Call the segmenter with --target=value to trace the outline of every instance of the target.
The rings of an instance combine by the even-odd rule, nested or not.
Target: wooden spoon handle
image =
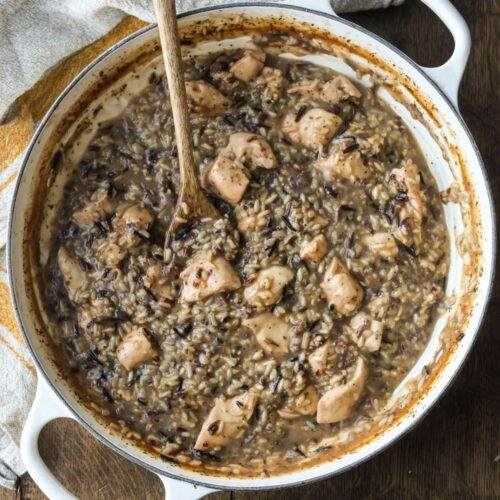
[[[175,127],[175,135],[180,169],[181,191],[193,192],[195,190],[199,190],[194,161],[187,101],[184,78],[175,5],[175,0],[153,0],[156,14],[170,96],[170,100]]]

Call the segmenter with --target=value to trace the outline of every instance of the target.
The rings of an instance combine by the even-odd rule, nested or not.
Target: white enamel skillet
[[[255,18],[280,17],[295,23],[307,23],[346,41],[346,46],[362,48],[351,58],[389,79],[405,83],[399,86],[406,102],[405,106],[388,91],[381,94],[411,129],[428,162],[440,190],[455,184],[464,193],[465,203],[447,203],[444,207],[451,247],[451,264],[445,292],[456,299],[448,315],[455,320],[451,323],[446,317],[439,320],[428,346],[415,367],[398,389],[395,398],[408,394],[415,396],[399,418],[349,453],[285,474],[255,478],[216,476],[182,468],[150,454],[112,432],[82,403],[73,389],[61,375],[37,329],[38,323],[33,313],[29,262],[23,249],[31,228],[26,224],[34,192],[40,177],[40,162],[52,134],[73,104],[89,89],[96,78],[157,37],[156,26],[150,26],[117,43],[81,72],[68,86],[52,106],[36,131],[27,151],[17,183],[11,210],[8,246],[8,264],[12,296],[19,323],[37,366],[38,382],[36,397],[24,428],[21,443],[22,456],[29,473],[44,493],[51,499],[75,498],[58,481],[42,461],[37,446],[39,432],[51,420],[62,417],[75,419],[96,437],[118,453],[157,474],[163,482],[169,498],[198,498],[219,489],[272,489],[304,484],[337,474],[366,460],[393,443],[412,428],[429,410],[449,386],[461,367],[474,342],[484,314],[492,285],[496,244],[493,203],[484,167],[475,143],[458,110],[457,93],[470,49],[470,35],[464,20],[448,0],[423,0],[447,24],[456,44],[452,56],[444,65],[434,68],[422,68],[388,43],[356,25],[337,16],[332,10],[327,0],[287,0],[289,5],[244,3],[197,10],[179,16],[180,27],[239,14]],[[315,60],[357,78],[356,74],[338,58],[320,56]],[[450,323],[456,334],[445,350],[441,341]],[[437,368],[428,380],[419,377],[424,367],[433,365]],[[418,115],[408,112],[409,108],[420,110]],[[374,56],[368,60],[363,54]]]

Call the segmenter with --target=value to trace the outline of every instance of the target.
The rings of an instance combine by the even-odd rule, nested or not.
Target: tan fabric
[[[9,293],[7,273],[5,267],[5,254],[3,248],[0,252],[0,329],[0,484],[11,489],[15,487],[17,477],[25,471],[19,456],[18,445],[22,427],[33,398],[36,387],[36,373],[25,344],[15,320]],[[36,123],[42,118],[53,101],[76,74],[107,48],[125,36],[143,27],[146,23],[129,16],[103,38],[77,52],[46,74],[45,78],[18,99],[16,105],[7,122],[0,126],[0,200],[10,200],[13,187],[21,160],[20,156],[27,145]],[[0,241],[4,242],[6,237],[5,230],[7,224],[8,202],[4,202],[0,213]],[[2,375],[9,373],[8,377]]]
[[[16,178],[17,169],[11,169],[10,165],[24,150],[31,136],[35,125],[43,116],[54,100],[77,73],[107,48],[125,36],[143,27],[147,24],[133,17],[129,17],[124,20],[106,36],[76,53],[48,73],[43,80],[39,82],[30,90],[20,97],[7,122],[0,126],[0,200],[6,191],[12,186]],[[0,346],[13,353],[25,366],[27,370],[34,374],[34,369],[25,350],[24,342],[18,328],[12,309],[9,292],[3,250],[0,254],[0,259],[3,263],[0,267]],[[3,373],[3,366],[0,361],[0,365]]]

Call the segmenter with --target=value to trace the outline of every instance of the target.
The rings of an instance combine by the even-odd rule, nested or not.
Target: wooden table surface
[[[462,372],[446,395],[417,428],[393,446],[368,462],[345,474],[304,487],[271,492],[239,493],[227,492],[210,495],[213,500],[321,499],[325,498],[352,499],[376,498],[395,499],[437,498],[442,499],[500,499],[500,335],[495,331],[500,323],[500,286],[497,280],[489,310],[478,341]],[[99,443],[73,422],[61,420],[47,425],[41,436],[40,449],[48,465],[71,491],[81,499],[159,499],[163,497],[163,486],[154,475],[122,459]],[[496,200],[500,195],[500,172],[496,169],[499,155],[499,58],[500,4],[495,0],[453,0],[472,30],[472,52],[460,92],[460,108],[479,146],[491,180]],[[418,1],[408,0],[403,6],[383,11],[348,15],[350,19],[364,26],[388,40],[423,65],[437,65],[445,61],[453,47],[451,36],[435,16]],[[21,479],[17,493],[0,490],[0,500],[11,500],[15,498],[40,499],[45,497],[27,475]],[[500,210],[497,202],[497,216],[500,221]]]

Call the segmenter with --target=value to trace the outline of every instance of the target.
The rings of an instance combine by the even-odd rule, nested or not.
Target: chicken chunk
[[[132,226],[135,228],[142,230],[147,230],[153,221],[153,217],[148,210],[136,204],[122,208],[121,213],[117,214],[117,217],[114,222],[115,228],[119,230]]]
[[[78,298],[78,294],[87,286],[88,280],[87,276],[82,266],[77,261],[62,245],[58,251],[57,258],[58,266],[62,275],[68,294],[71,300],[75,300]]]
[[[189,303],[193,303],[204,299],[215,294],[231,290],[237,290],[241,285],[240,280],[230,263],[223,258],[214,256],[209,253],[201,253],[196,256],[193,261],[180,275],[183,285],[181,293],[181,300]]]
[[[263,68],[266,56],[264,52],[260,50],[246,50],[241,58],[236,61],[230,68],[230,73],[240,80],[246,82],[252,80],[259,75]]]
[[[321,81],[316,79],[312,80],[304,80],[289,87],[289,93],[297,93],[331,104],[336,104],[349,99],[356,101],[361,97],[361,93],[353,83],[346,76],[340,75],[326,82]]]
[[[309,241],[305,241],[301,246],[300,251],[300,255],[301,259],[309,261],[315,263],[319,263],[324,256],[327,252],[327,240],[323,234],[319,234]]]
[[[341,421],[349,417],[355,405],[358,401],[363,391],[368,373],[368,370],[365,361],[360,357],[357,361],[353,375],[347,383],[336,385],[325,393],[320,399],[317,406],[317,420],[318,424],[335,423]]]
[[[286,419],[295,419],[304,416],[313,415],[316,413],[319,396],[316,390],[313,386],[308,386],[306,389],[285,406],[278,411],[279,417]]]
[[[144,328],[137,328],[126,335],[120,344],[117,348],[116,353],[118,361],[128,370],[130,370],[143,363],[152,360],[157,354],[147,336]]]
[[[398,247],[394,238],[390,233],[382,232],[377,232],[371,235],[365,235],[362,239],[363,244],[367,246],[376,257],[386,259],[390,261],[394,260],[398,253]]]
[[[113,212],[114,208],[114,204],[109,197],[106,189],[98,189],[92,196],[91,201],[78,211],[74,212],[73,217],[74,221],[81,227],[86,227],[90,226],[107,215]]]
[[[398,212],[399,220],[399,226],[395,236],[406,245],[409,246],[413,243],[420,244],[422,239],[422,221],[427,212],[425,196],[421,188],[421,181],[418,167],[409,159],[400,169],[394,169],[391,173],[391,177],[394,177],[401,187],[406,193],[407,199],[400,207]],[[409,226],[410,232],[406,231]]]
[[[236,159],[231,159],[222,152],[217,157],[210,169],[207,176],[207,182],[211,185],[221,198],[233,205],[237,205],[242,198],[249,183],[249,180],[245,172],[244,166]]]
[[[214,406],[205,420],[195,443],[194,448],[198,450],[208,450],[226,445],[233,440],[242,436],[253,413],[258,399],[258,393],[250,390],[235,397],[227,399],[223,397],[219,397],[215,402]]]
[[[243,326],[251,330],[255,336],[257,341],[266,353],[271,356],[277,358],[282,358],[288,354],[291,334],[289,326],[287,322],[270,313],[266,312],[257,316],[247,319],[242,322]]]
[[[275,265],[262,270],[258,273],[256,278],[251,285],[247,286],[244,291],[244,297],[247,303],[253,306],[260,307],[268,306],[277,302],[281,297],[284,288],[294,277],[293,273],[288,267]]]
[[[229,107],[230,103],[229,99],[222,94],[219,90],[212,85],[202,80],[186,81],[186,91],[189,104],[195,112],[208,115],[216,115],[227,109]]]
[[[321,286],[323,293],[326,298],[329,305],[334,306],[337,312],[342,315],[352,315],[360,305],[363,298],[363,289],[351,275],[346,268],[337,257],[334,257],[331,262],[325,273]]]
[[[243,162],[248,162],[256,167],[261,167],[267,169],[271,169],[277,167],[277,161],[273,151],[267,140],[260,135],[246,132],[237,132],[230,136],[227,148],[234,154],[235,158]]]
[[[320,347],[314,350],[308,357],[308,361],[312,371],[315,376],[318,377],[322,375],[326,370],[329,357],[333,354],[333,350],[331,342],[327,342]]]
[[[281,126],[282,130],[292,141],[297,142],[311,148],[316,149],[326,144],[334,135],[342,124],[342,120],[339,116],[319,108],[314,108],[309,110],[297,121],[297,116],[293,113],[288,113],[284,118]]]
[[[353,316],[349,324],[353,341],[357,344],[360,349],[364,349],[370,352],[374,352],[380,349],[383,331],[383,323],[374,319],[366,313],[361,312]]]
[[[354,182],[366,179],[369,175],[369,170],[363,161],[359,151],[355,150],[351,150],[353,143],[351,138],[344,138],[334,142],[331,146],[328,155],[320,158],[313,163],[313,167],[321,172],[326,180],[330,182],[336,179],[345,179],[351,182]]]
[[[361,98],[362,94],[350,79],[342,75],[339,75],[334,78],[323,85],[322,94],[325,101],[333,104],[348,100],[358,101]]]
[[[161,263],[155,263],[147,269],[146,274],[143,278],[143,283],[155,296],[158,300],[169,301],[174,299],[175,295],[173,287],[167,282],[166,278],[163,274],[163,268]]]

